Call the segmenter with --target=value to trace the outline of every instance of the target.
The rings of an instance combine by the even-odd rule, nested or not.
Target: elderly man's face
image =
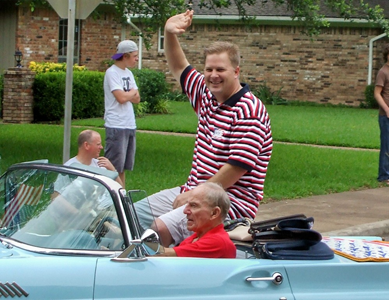
[[[183,212],[187,215],[187,226],[188,230],[196,232],[201,234],[213,228],[213,224],[212,222],[215,218],[215,209],[210,207],[205,197],[205,188],[200,186],[191,191],[191,196]]]

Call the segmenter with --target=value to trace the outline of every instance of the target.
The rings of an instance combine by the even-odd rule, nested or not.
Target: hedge
[[[33,87],[34,97],[34,122],[58,122],[62,120],[64,115],[66,76],[66,72],[49,72],[47,73],[39,73],[36,75]],[[79,119],[103,117],[104,113],[104,96],[103,83],[105,73],[92,71],[73,72],[72,116],[72,119]],[[140,92],[141,102],[147,103],[147,112],[154,110],[160,100],[160,96],[169,91],[169,86],[166,82],[164,74],[153,70],[145,69],[133,71]]]

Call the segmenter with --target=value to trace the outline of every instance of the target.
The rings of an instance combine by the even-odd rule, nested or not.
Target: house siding
[[[0,71],[4,72],[3,71],[11,67],[15,66],[15,59],[14,55],[16,50],[15,45],[16,41],[15,37],[17,22],[17,10],[15,6],[12,2],[2,0],[0,14]]]
[[[190,63],[199,70],[203,70],[203,48],[213,41],[224,40],[237,43],[241,51],[241,82],[247,82],[253,89],[264,83],[275,92],[281,89],[281,97],[286,99],[358,106],[365,99],[364,92],[367,84],[368,68],[369,40],[383,32],[378,28],[357,28],[333,27],[323,30],[321,35],[314,40],[301,34],[299,27],[263,25],[250,28],[236,25],[227,25],[197,24],[195,20],[188,32],[180,37],[183,48]],[[30,61],[43,62],[58,62],[58,31],[59,17],[51,8],[38,8],[32,13],[28,7],[20,7],[19,11],[17,33],[17,45],[24,54],[23,64],[27,66]],[[129,25],[122,26],[115,18],[113,13],[103,12],[97,17],[90,17],[82,21],[81,32],[80,64],[84,65],[90,70],[106,71],[105,63],[116,51],[116,45],[124,38],[130,38],[131,30]],[[142,53],[142,67],[157,70],[165,73],[168,82],[173,84],[175,88],[180,89],[169,72],[164,54],[157,51],[157,36],[155,36],[152,47]],[[382,45],[389,40],[385,38],[374,43],[373,82],[377,72],[383,62],[380,54]]]

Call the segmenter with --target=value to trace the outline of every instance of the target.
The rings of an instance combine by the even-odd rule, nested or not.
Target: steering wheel
[[[100,220],[94,232],[94,236],[97,244],[101,243],[100,242],[102,237],[104,237],[107,232],[106,226],[103,224],[106,222],[112,223],[113,224],[120,228],[120,224],[118,220],[114,218],[107,216]]]

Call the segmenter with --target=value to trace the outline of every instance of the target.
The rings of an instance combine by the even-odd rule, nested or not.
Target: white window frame
[[[160,27],[158,33],[158,53],[164,53],[164,33],[163,28]]]

